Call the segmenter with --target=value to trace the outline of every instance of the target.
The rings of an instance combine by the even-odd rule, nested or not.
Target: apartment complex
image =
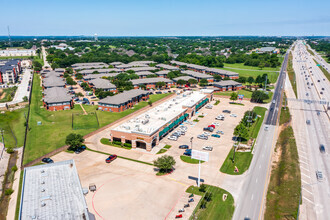
[[[18,76],[22,71],[21,65],[21,61],[17,59],[13,59],[11,60],[0,60],[0,84],[9,84],[16,83],[18,79]]]

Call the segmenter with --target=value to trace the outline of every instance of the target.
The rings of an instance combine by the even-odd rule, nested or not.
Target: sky
[[[1,0],[0,27],[0,36],[6,36],[8,25],[12,36],[74,36],[83,35],[90,36],[96,33],[100,36],[232,36],[236,35],[289,36],[330,36],[330,0],[324,0],[230,0],[127,0],[58,0],[54,1],[44,0]]]

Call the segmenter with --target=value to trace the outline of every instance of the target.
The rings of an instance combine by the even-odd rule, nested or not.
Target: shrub
[[[200,188],[199,189],[200,192],[205,192],[206,190],[206,185],[205,184],[201,184]]]
[[[201,209],[205,209],[206,207],[207,202],[203,199],[200,206]]]
[[[16,165],[15,165],[10,169],[14,172],[16,172],[18,169]]]
[[[204,197],[207,202],[210,202],[212,199],[212,193],[210,192],[206,192],[205,197]]]
[[[120,145],[121,147],[122,143],[123,142],[117,141],[113,141],[112,143],[116,145]]]
[[[7,195],[7,196],[12,194],[14,191],[14,190],[10,188],[5,190],[5,195]]]
[[[132,145],[133,144],[128,143],[124,143],[125,148],[126,147],[130,147],[131,149]]]
[[[12,147],[8,147],[7,149],[7,153],[11,154],[14,153],[14,149]]]

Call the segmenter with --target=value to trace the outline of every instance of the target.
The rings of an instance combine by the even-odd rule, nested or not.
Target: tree
[[[251,98],[251,102],[263,103],[263,101],[269,99],[269,95],[262,91],[259,91],[257,90],[253,92]]]
[[[251,77],[248,77],[247,81],[250,85],[250,90],[251,88],[252,83],[254,83],[254,78],[250,76]]]
[[[167,84],[164,82],[156,82],[156,87],[159,88],[163,87]]]
[[[76,94],[78,97],[84,97],[84,95],[80,92]]]
[[[24,96],[23,99],[24,102],[27,102],[28,101],[28,97],[26,96]]]
[[[223,78],[219,75],[215,74],[216,75],[213,75],[214,80],[217,81],[221,81],[222,79]]]
[[[37,72],[41,71],[42,68],[42,64],[38,61],[36,60],[35,59],[32,63],[33,66],[35,71],[37,71]]]
[[[182,79],[179,79],[177,82],[178,85],[186,85],[186,81]]]
[[[199,83],[200,86],[204,86],[208,85],[208,81],[205,79],[201,79]]]
[[[149,107],[150,105],[151,107],[153,103],[150,99],[148,102]]]
[[[236,92],[232,92],[231,95],[230,100],[235,101],[238,99],[238,94]]]
[[[173,168],[173,167],[176,163],[176,162],[173,157],[168,155],[163,155],[165,156],[162,156],[153,161],[154,165],[160,169],[160,172],[170,172]]]
[[[189,79],[188,82],[190,85],[194,85],[198,83],[199,82],[195,79]]]
[[[66,83],[69,85],[76,85],[77,84],[70,76],[66,78]]]
[[[249,138],[249,132],[246,126],[242,123],[241,123],[235,127],[234,132],[233,134],[239,138],[240,139],[242,138],[246,140]]]
[[[79,73],[75,75],[75,78],[78,80],[83,79],[83,75]]]
[[[234,81],[236,81],[244,84],[245,83],[247,82],[247,78],[246,77],[242,77],[240,76],[239,78]],[[252,77],[252,79],[253,79],[253,78]]]
[[[66,138],[65,144],[68,145],[70,150],[74,150],[78,148],[79,147],[81,147],[83,142],[85,141],[82,135],[73,133],[70,133]]]

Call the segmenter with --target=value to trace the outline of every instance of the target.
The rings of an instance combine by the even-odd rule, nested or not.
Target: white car
[[[211,124],[217,126],[221,125],[217,122],[215,122],[213,123]]]
[[[237,117],[237,115],[235,114],[230,114],[230,117]]]
[[[177,141],[179,139],[175,136],[169,136],[168,139],[170,140]]]
[[[202,133],[206,136],[210,136],[210,133],[206,132]]]
[[[214,148],[210,146],[206,146],[202,148],[204,149],[202,150],[212,151],[213,149]]]

